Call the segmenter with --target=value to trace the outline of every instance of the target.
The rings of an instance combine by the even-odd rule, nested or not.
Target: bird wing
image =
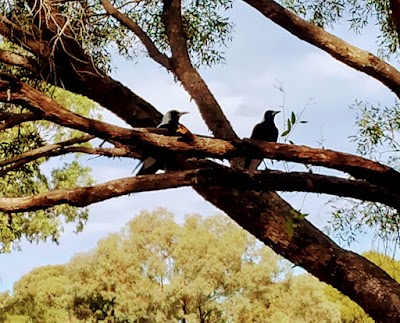
[[[156,159],[152,157],[148,157],[141,163],[141,167],[137,173],[136,172],[136,176],[141,175],[149,174],[153,174],[157,172],[157,171],[160,167],[158,166],[160,166]]]
[[[263,127],[261,123],[259,123],[254,126],[254,127],[250,137],[251,139],[262,140],[264,132],[264,131]]]
[[[188,129],[188,128],[181,124],[178,124],[178,128],[177,128],[176,132],[181,135],[180,141],[190,142],[194,140],[194,135]]]
[[[260,123],[255,126],[250,137],[252,139],[261,140],[269,142],[276,142],[278,138],[278,130],[273,122],[271,123]]]

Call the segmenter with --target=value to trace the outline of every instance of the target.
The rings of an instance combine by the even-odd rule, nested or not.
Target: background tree
[[[0,301],[0,309],[7,313],[9,319],[20,317],[37,322],[53,322],[57,318],[73,322],[94,322],[98,320],[117,322],[246,322],[250,321],[299,322],[340,322],[339,306],[328,299],[324,292],[324,285],[309,275],[293,276],[293,269],[270,249],[264,246],[229,219],[222,215],[205,218],[195,215],[188,215],[181,226],[174,221],[172,214],[164,209],[159,209],[152,212],[142,212],[119,233],[111,235],[100,241],[95,249],[87,253],[78,255],[66,265],[40,267],[23,277],[15,284],[13,295],[5,302]]]
[[[400,317],[400,286],[389,275],[362,257],[339,247],[276,194],[275,190],[327,193],[387,205],[393,213],[378,214],[374,219],[390,231],[396,229],[399,194],[395,184],[400,177],[395,169],[364,158],[341,153],[282,144],[265,144],[239,140],[217,101],[196,69],[200,64],[211,65],[220,61],[222,56],[217,46],[226,44],[232,26],[222,12],[232,6],[230,1],[197,2],[174,0],[132,3],[125,1],[12,1],[1,3],[0,33],[4,40],[1,56],[3,74],[0,79],[0,97],[3,113],[2,131],[6,134],[15,129],[20,129],[5,140],[5,159],[2,163],[4,187],[19,187],[6,192],[0,202],[1,220],[4,250],[24,235],[31,239],[57,238],[60,228],[58,220],[61,213],[68,221],[76,221],[79,229],[88,215],[69,206],[83,207],[92,203],[129,193],[190,185],[204,198],[225,212],[244,228],[280,254],[343,292],[358,303],[376,320],[395,321]],[[351,45],[327,32],[323,26],[331,26],[347,13],[351,15],[350,26],[358,30],[375,16],[380,29],[381,53],[389,55],[398,53],[398,1],[372,1],[365,7],[363,2],[284,1],[282,6],[270,0],[245,0],[254,9],[298,37],[323,50],[344,63],[380,81],[398,96],[400,72],[381,58]],[[55,85],[72,92],[84,95],[118,116],[132,127],[156,126],[161,114],[147,102],[108,75],[111,65],[106,45],[115,44],[121,54],[129,59],[136,51],[135,40],[139,40],[149,56],[174,76],[196,103],[204,120],[216,139],[197,137],[189,143],[141,129],[122,128],[102,122],[57,100],[52,90]],[[140,157],[150,154],[165,161],[170,171],[165,174],[126,178],[92,186],[87,174],[82,177],[77,163],[68,164],[46,181],[37,164],[42,158],[76,152],[109,156]],[[350,174],[354,179],[313,174],[275,171],[251,174],[240,170],[240,159],[245,156],[271,158],[328,167]],[[54,144],[40,132],[44,120],[55,129],[69,128],[80,132],[64,131],[68,138]],[[100,145],[89,147],[81,144],[90,140],[93,136],[111,144],[105,148]],[[225,167],[204,159],[206,157],[231,159],[232,168]]]

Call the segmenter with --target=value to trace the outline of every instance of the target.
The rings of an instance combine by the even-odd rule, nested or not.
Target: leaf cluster
[[[51,4],[47,1],[41,2],[41,8],[47,12],[47,19],[55,20],[54,15],[51,11],[51,7],[58,10],[67,23],[67,28],[60,28],[59,33],[76,40],[79,44],[91,58],[98,69],[104,72],[111,72],[111,55],[114,46],[118,53],[128,59],[133,59],[143,52],[143,48],[135,36],[129,29],[120,26],[118,22],[106,14],[101,4],[97,1],[90,0],[83,2],[76,1],[56,2]],[[193,0],[182,2],[182,14],[188,49],[193,64],[198,67],[203,65],[210,66],[222,62],[224,58],[222,49],[230,42],[233,25],[228,19],[224,12],[232,7],[232,0],[211,1],[207,0]],[[124,14],[137,23],[149,36],[160,52],[169,55],[170,51],[164,25],[162,21],[163,2],[156,0],[137,1],[117,0],[111,3]],[[30,31],[33,19],[37,19],[25,1],[11,0],[0,6],[0,13],[19,25]],[[50,46],[62,46],[62,39],[58,36]],[[37,30],[37,37],[40,38],[40,30]]]
[[[91,176],[91,170],[79,164],[79,156],[77,155],[74,160],[66,162],[61,166],[55,167],[49,172],[44,170],[48,158],[43,157],[24,164],[20,167],[10,170],[8,165],[0,166],[0,171],[5,173],[0,177],[1,197],[8,197],[29,196],[48,191],[53,189],[92,185],[94,182]],[[10,252],[12,248],[19,248],[19,242],[23,239],[33,242],[50,240],[57,242],[64,223],[76,223],[76,231],[81,231],[88,218],[88,208],[79,209],[66,205],[61,205],[50,209],[33,212],[17,213],[0,213],[0,252]],[[0,162],[30,151],[47,145],[79,136],[81,132],[57,126],[45,121],[40,121],[35,123],[27,122],[5,130],[0,133]],[[54,99],[82,115],[100,117],[93,102],[85,98],[57,88],[47,86],[46,90],[50,92]],[[0,104],[0,112],[6,115],[12,113],[25,113],[28,111],[18,106],[10,104]]]

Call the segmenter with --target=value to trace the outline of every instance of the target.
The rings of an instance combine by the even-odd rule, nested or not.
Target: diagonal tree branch
[[[104,8],[108,14],[112,16],[117,20],[124,26],[131,30],[140,40],[146,48],[148,53],[151,58],[165,68],[170,71],[171,69],[169,59],[170,58],[160,52],[151,39],[143,30],[137,23],[124,14],[119,11],[112,5],[110,1],[106,0],[100,0]]]
[[[196,103],[204,120],[209,128],[213,133],[215,137],[232,140],[238,139],[230,123],[227,119],[208,87],[197,71],[192,65],[188,52],[186,35],[184,31],[183,22],[181,12],[181,0],[164,0],[163,15],[163,22],[166,27],[167,35],[169,40],[172,57],[172,66],[173,72]]]
[[[378,57],[366,51],[360,49],[327,32],[321,28],[313,24],[306,21],[283,7],[274,1],[270,0],[243,0],[265,16],[294,35],[303,40],[325,51],[338,60],[355,69],[365,73],[380,81],[390,89],[400,98],[400,72],[395,68]]]
[[[339,289],[358,303],[378,321],[396,322],[400,320],[398,308],[400,308],[399,297],[399,285],[380,269],[360,256],[340,248],[307,221],[302,221],[291,237],[287,231],[287,219],[291,217],[295,211],[275,193],[244,192],[219,186],[195,186],[198,193],[218,207],[226,211],[228,215],[250,232],[283,256],[304,268],[324,281]],[[87,92],[87,96],[101,103],[102,98],[108,105],[103,105],[111,111],[118,112],[124,120],[130,120],[129,124],[143,126],[156,125],[161,115],[156,112],[144,109],[149,114],[141,114],[141,105],[131,103],[136,101],[136,95],[116,81],[108,84],[102,80],[102,75],[97,74],[98,78],[89,79],[80,78],[80,73],[71,67],[69,55],[63,56],[62,49],[55,54],[58,63],[54,65],[58,74],[62,79],[67,89],[77,92],[82,91]],[[50,32],[45,36],[49,39],[55,35]],[[131,116],[135,114],[140,114],[136,119]],[[90,70],[80,70],[90,74]],[[66,49],[70,51],[68,45]]]
[[[0,15],[0,34],[7,39],[12,41],[23,48],[40,57],[45,58],[50,55],[50,47],[48,43],[43,40],[37,40],[33,34],[28,31],[23,29],[5,17]]]

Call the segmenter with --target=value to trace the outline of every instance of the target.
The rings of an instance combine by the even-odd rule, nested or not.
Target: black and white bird
[[[280,111],[267,110],[265,113],[262,121],[254,126],[250,139],[260,140],[270,142],[276,142],[278,138],[278,130],[274,122],[274,118],[276,114],[280,113]],[[260,164],[262,160],[260,159],[255,159],[247,158],[245,162],[244,169],[248,169],[253,171],[257,169]]]
[[[169,110],[163,117],[161,123],[156,128],[163,128],[168,130],[168,134],[176,134],[178,133],[185,137],[186,136],[193,136],[188,129],[179,123],[179,120],[181,116],[189,112],[180,112],[176,110]],[[136,176],[141,175],[150,174],[154,174],[158,170],[163,168],[163,164],[152,157],[148,157],[138,166],[141,166],[139,170],[136,174]]]

